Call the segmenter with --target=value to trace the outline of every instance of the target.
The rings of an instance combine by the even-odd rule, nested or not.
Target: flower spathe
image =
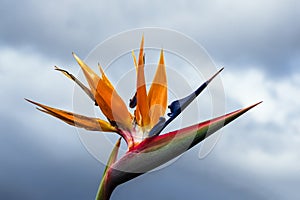
[[[107,163],[97,195],[96,199],[109,199],[112,192],[117,186],[138,176],[159,166],[181,154],[200,142],[208,136],[232,121],[261,102],[208,121],[165,134],[161,134],[165,127],[173,121],[207,86],[223,69],[221,69],[208,80],[201,85],[191,94],[181,99],[174,101],[168,107],[167,105],[168,93],[166,68],[163,49],[161,50],[157,68],[152,83],[148,92],[147,91],[144,70],[145,65],[144,42],[144,35],[141,42],[138,60],[132,50],[133,62],[137,76],[135,93],[129,104],[129,108],[135,108],[134,113],[130,113],[125,103],[119,95],[99,64],[100,76],[96,73],[83,61],[73,52],[73,56],[81,68],[86,79],[89,87],[80,82],[77,78],[65,70],[55,67],[55,69],[61,72],[67,77],[75,82],[90,98],[100,109],[107,119],[107,121],[101,119],[89,117],[50,107],[30,100],[26,100],[38,106],[39,110],[58,118],[71,125],[93,131],[112,132],[119,134],[120,136],[115,146]],[[117,160],[117,155],[122,137],[127,142],[128,150],[124,156]],[[170,110],[168,114],[168,119],[164,118],[167,106]]]

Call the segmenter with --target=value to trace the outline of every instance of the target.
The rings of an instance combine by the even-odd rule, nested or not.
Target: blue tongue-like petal
[[[149,137],[156,136],[154,135],[159,135],[163,129],[181,113],[208,85],[224,68],[222,68],[208,80],[205,82],[199,87],[191,94],[186,97],[183,98],[172,102],[168,107],[170,109],[170,113],[166,114],[170,117],[166,122],[165,119],[161,121],[162,117],[160,119],[158,123],[151,129],[149,133]]]
[[[160,117],[158,122],[150,131],[148,135],[150,137],[157,135],[161,132],[166,125],[165,126],[166,122],[166,119],[164,117]]]

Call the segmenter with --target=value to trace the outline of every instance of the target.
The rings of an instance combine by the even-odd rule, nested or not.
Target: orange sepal
[[[115,122],[125,128],[131,128],[131,116],[127,109],[125,104],[119,95],[118,95],[113,86],[105,74],[103,70],[99,64],[100,71],[102,75],[101,78],[85,63],[73,52],[73,55],[83,71],[89,85],[94,96],[96,101],[104,115],[108,118],[110,122]]]
[[[95,97],[96,91],[96,90],[98,83],[100,79],[100,78],[87,64],[83,61],[74,53],[72,53],[75,59],[81,68],[88,83],[90,87],[91,91]]]
[[[166,69],[165,65],[164,58],[163,50],[161,50],[160,58],[158,66],[151,86],[148,95],[148,101],[150,110],[149,114],[150,114],[151,123],[151,127],[153,127],[158,121],[161,116],[164,116],[167,106],[167,80]]]
[[[96,101],[104,115],[112,122],[116,122],[118,126],[129,129],[131,128],[132,118],[126,106],[126,105],[122,99],[118,94],[112,85],[107,78],[103,71],[102,72],[102,79],[99,80],[96,91],[96,95],[95,97]]]
[[[76,114],[62,110],[50,107],[27,99],[24,100],[28,100],[27,101],[36,105],[41,108],[36,108],[39,110],[46,113],[51,115],[61,120],[70,125],[89,130],[94,131],[113,132],[117,132],[117,129],[114,127],[109,123],[103,120],[96,118],[87,117],[82,115]]]
[[[139,58],[138,62],[137,75],[137,106],[141,116],[141,125],[142,127],[146,127],[148,126],[150,122],[149,111],[149,107],[146,89],[144,71],[144,48],[143,50],[144,42],[144,37],[143,35],[140,47]]]

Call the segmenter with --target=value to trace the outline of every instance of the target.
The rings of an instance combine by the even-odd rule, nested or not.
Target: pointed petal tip
[[[264,101],[259,101],[261,102],[258,102],[247,107],[240,109],[237,110],[226,115],[227,116],[229,121],[227,122],[226,123],[226,124],[232,121],[237,118],[243,114],[247,112],[258,105],[262,103]],[[233,118],[231,117],[234,116]],[[225,120],[227,120],[226,118]]]
[[[80,58],[73,52],[72,51],[72,56],[77,60]]]
[[[102,73],[103,69],[99,62],[98,61],[97,65],[101,73]]]
[[[206,81],[208,85],[218,74],[220,74],[224,69],[224,67],[222,67],[219,71],[214,74],[210,79]]]
[[[105,75],[104,71],[102,67],[98,61],[98,67],[102,76]]]
[[[30,103],[37,105],[37,103],[29,99],[25,98],[23,99]]]
[[[141,42],[140,44],[142,44],[139,46],[143,47],[144,45],[144,32],[142,35]]]
[[[54,70],[57,71],[61,72],[67,76],[67,77],[73,79],[70,77],[70,73],[67,71],[56,66],[54,66]]]
[[[43,105],[41,104],[26,98],[23,98],[30,103],[31,103],[42,108],[43,108]],[[39,110],[38,107],[37,109]]]
[[[67,71],[63,69],[58,67],[58,66],[55,65],[54,68],[54,70],[66,72]]]
[[[48,114],[52,115],[46,110],[42,109],[38,107],[36,107],[37,110],[47,114]]]
[[[60,68],[56,66],[54,66],[55,69],[53,70],[59,71],[65,73],[67,73],[67,71]]]
[[[77,61],[76,57],[77,58],[79,57],[73,52],[72,51],[72,55]]]
[[[163,49],[161,49],[160,56],[159,64],[164,65],[164,53]]]
[[[118,147],[120,147],[122,137],[119,137],[116,143],[116,147],[120,148]]]
[[[133,49],[131,53],[133,58],[134,64],[136,71],[137,72],[138,67],[137,60],[135,54]]]
[[[264,101],[260,101],[252,105],[245,108],[243,108],[248,110],[262,103]]]
[[[42,104],[36,102],[26,98],[24,98],[26,101],[37,106],[39,106],[35,108],[40,111],[45,112],[45,110],[41,109],[43,108],[42,105]],[[40,108],[38,107],[42,107]]]
[[[249,106],[235,111],[223,116],[223,117],[225,120],[225,124],[227,124],[234,120],[240,116],[247,112],[256,106],[262,103],[262,101],[258,102],[254,104]]]
[[[72,54],[75,59],[80,66],[84,63],[83,62],[73,51]]]
[[[138,66],[144,66],[144,35],[143,33],[140,45],[140,49],[138,59]]]
[[[75,59],[78,63],[80,66],[82,62],[83,64],[83,60],[73,52],[72,53],[72,54]]]

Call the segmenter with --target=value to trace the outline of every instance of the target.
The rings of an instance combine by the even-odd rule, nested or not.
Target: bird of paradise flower
[[[191,94],[181,99],[174,101],[168,106],[167,101],[168,94],[166,68],[164,58],[164,51],[161,49],[159,63],[152,84],[148,92],[145,83],[144,66],[145,62],[144,51],[144,35],[141,41],[138,60],[132,50],[132,54],[137,77],[136,91],[134,96],[130,99],[129,108],[135,108],[133,115],[129,112],[125,103],[115,90],[101,66],[99,65],[101,76],[99,76],[83,61],[76,54],[72,53],[75,59],[81,68],[88,83],[89,89],[74,76],[65,70],[55,67],[59,71],[72,80],[85,92],[100,109],[107,119],[107,121],[97,118],[88,117],[70,112],[54,108],[26,99],[28,101],[38,106],[37,109],[58,118],[67,123],[74,126],[92,131],[111,132],[117,133],[120,137],[116,143],[107,162],[96,197],[97,200],[108,200],[116,187],[157,167],[180,155],[243,114],[262,102],[250,106],[201,123],[197,124],[178,130],[163,134],[161,134],[165,127],[173,121],[207,86],[223,69],[221,69],[208,80],[201,85]],[[117,159],[120,144],[122,137],[128,145],[127,152],[119,159]],[[168,116],[168,120],[164,117],[167,107],[170,109]]]

